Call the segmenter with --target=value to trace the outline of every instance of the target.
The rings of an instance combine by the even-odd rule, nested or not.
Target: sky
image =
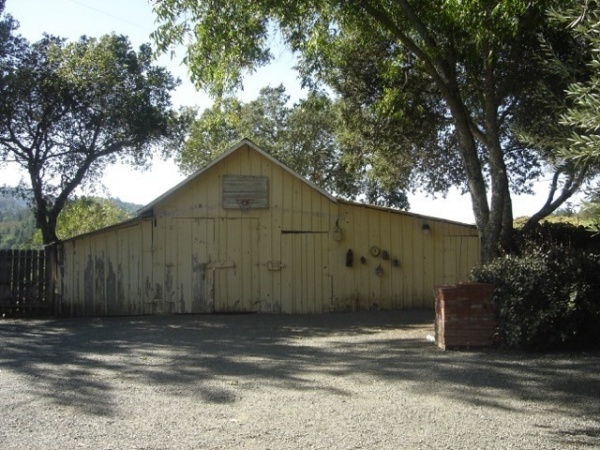
[[[6,11],[20,22],[19,33],[32,42],[41,39],[43,32],[74,40],[83,35],[97,37],[111,32],[127,35],[135,47],[150,41],[149,34],[156,28],[152,8],[146,0],[6,0]],[[173,161],[155,158],[151,171],[140,172],[118,164],[107,169],[103,181],[106,195],[119,198],[124,201],[141,204],[147,204],[180,182],[183,178]],[[245,78],[243,91],[237,94],[244,102],[256,98],[260,89],[268,85],[275,86],[283,83],[293,102],[304,96],[293,68],[294,56],[279,47],[274,51],[275,59],[274,63]],[[474,223],[469,195],[462,195],[453,190],[446,198],[433,199],[422,194],[410,195],[411,212],[439,217],[467,223]],[[183,52],[172,59],[164,55],[156,64],[167,67],[182,83],[171,97],[175,106],[197,106],[201,110],[210,106],[211,100],[206,94],[197,91],[189,80],[187,69],[180,63]],[[514,217],[531,215],[543,205],[549,180],[537,182],[535,188],[538,195],[513,196]],[[16,185],[23,175],[12,168],[0,172],[0,184]]]

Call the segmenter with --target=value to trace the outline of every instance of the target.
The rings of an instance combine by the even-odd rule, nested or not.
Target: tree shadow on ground
[[[112,406],[118,382],[160,385],[172,395],[197,395],[199,401],[210,403],[236,403],[240,391],[259,384],[273,390],[320,390],[330,395],[345,397],[352,394],[336,385],[336,377],[367,377],[389,381],[419,394],[517,413],[526,413],[527,405],[535,404],[555,413],[577,417],[600,417],[600,356],[598,352],[580,353],[536,354],[497,351],[443,352],[424,337],[433,333],[433,314],[429,311],[398,311],[306,316],[230,315],[137,317],[51,320],[12,320],[0,322],[0,369],[25,378],[30,389],[58,404],[70,405],[86,415],[111,416],[116,414]],[[600,423],[585,429],[554,430],[558,439],[571,445],[600,442]]]

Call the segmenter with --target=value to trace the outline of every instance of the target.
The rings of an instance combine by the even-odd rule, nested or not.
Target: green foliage
[[[523,228],[517,235],[523,248],[534,245],[547,247],[552,246],[565,246],[575,249],[586,249],[589,245],[594,233],[588,230],[583,225],[576,225],[569,222],[561,221],[547,221],[530,228]]]
[[[541,69],[547,73],[548,82],[533,87],[527,97],[523,99],[523,113],[516,116],[515,124],[519,138],[529,145],[541,149],[546,161],[554,167],[555,175],[551,184],[551,194],[557,193],[562,182],[562,192],[570,192],[586,184],[595,182],[600,168],[600,149],[597,137],[600,127],[597,111],[600,106],[600,73],[598,25],[600,17],[598,0],[585,0],[577,3],[565,2],[548,10],[550,29],[568,30],[568,40],[556,32],[540,34],[540,51],[536,58]],[[561,194],[555,197],[551,196],[547,204],[537,213],[532,216],[531,222],[534,223],[555,210],[569,198]],[[539,111],[539,114],[529,114],[530,110]]]
[[[144,168],[155,145],[172,148],[180,144],[183,138],[181,118],[171,109],[170,93],[177,83],[165,69],[152,65],[152,49],[146,44],[135,52],[126,36],[107,35],[97,39],[85,37],[70,43],[58,37],[47,36],[32,45],[22,38],[14,37],[18,45],[0,59],[0,165],[18,164],[30,175],[30,186],[22,186],[23,191],[29,189],[37,227],[42,230],[44,244],[56,240],[56,220],[69,197],[78,186],[90,191],[99,180],[107,164],[120,160]]]
[[[600,288],[600,257],[567,246],[557,245],[530,245],[520,256],[510,255],[498,258],[488,264],[474,270],[471,275],[473,281],[495,284],[494,299],[498,324],[498,336],[501,344],[510,348],[534,350],[552,350],[568,348],[579,348],[600,345],[600,302],[597,295]]]
[[[57,234],[60,239],[65,239],[112,225],[116,223],[121,222],[132,216],[116,206],[112,200],[98,198],[84,197],[68,203],[59,216],[57,223]]]
[[[583,220],[585,220],[588,226],[593,225],[595,229],[600,229],[600,190],[597,186],[595,189],[590,192],[585,200],[582,204],[578,216]]]
[[[553,18],[559,22],[572,27],[582,44],[591,48],[594,56],[588,64],[591,74],[586,80],[572,82],[567,91],[570,102],[567,109],[563,111],[559,123],[569,131],[566,140],[560,149],[562,157],[580,163],[592,163],[596,165],[600,164],[600,116],[598,112],[600,108],[600,3],[596,0],[586,0],[576,8],[567,8],[553,11]]]
[[[56,231],[58,238],[62,240],[93,231],[127,220],[133,216],[117,205],[117,200],[113,199],[107,199],[96,197],[82,197],[68,202],[58,216]],[[33,243],[42,245],[42,238],[39,229],[33,237]]]
[[[57,234],[60,239],[66,239],[84,233],[93,231],[125,220],[134,216],[141,205],[123,202],[118,199],[108,199],[97,197],[82,197],[68,202],[58,217],[57,226]],[[0,195],[0,249],[19,249],[42,248],[42,243],[41,231],[36,230],[33,212],[26,201],[21,199],[14,189],[4,187],[4,194]]]
[[[578,228],[583,228],[588,232],[592,232],[596,230],[595,224],[597,221],[589,218],[583,211],[572,215],[568,214],[564,214],[559,210],[544,219],[531,228],[533,230],[539,226],[543,226],[549,223],[552,224],[563,224],[572,226]],[[514,225],[517,230],[523,228],[530,219],[527,215],[514,219]]]

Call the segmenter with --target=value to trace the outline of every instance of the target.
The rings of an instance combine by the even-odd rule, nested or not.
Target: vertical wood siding
[[[476,228],[390,210],[333,200],[247,144],[237,150],[153,205],[153,218],[140,219],[67,241],[63,245],[60,287],[62,313],[66,315],[98,315],[229,312],[315,313],[340,310],[393,309],[432,306],[432,287],[437,284],[452,284],[465,279],[471,267],[477,263],[479,247]],[[265,177],[268,189],[267,207],[240,209],[223,206],[223,179],[232,176]],[[337,223],[342,230],[342,240],[333,239],[332,232]],[[348,249],[354,254],[352,267],[345,266]],[[432,231],[426,234],[421,230],[425,222]],[[374,246],[381,250],[375,257],[370,249]]]
[[[40,313],[46,314],[51,313],[51,305],[47,297],[48,292],[46,268],[46,258],[44,250],[0,250],[0,313],[10,316],[19,315],[32,315]]]
[[[478,263],[479,242],[476,230],[472,227],[371,207],[342,203],[340,210],[346,238],[342,242],[344,246],[336,258],[343,259],[345,251],[352,249],[354,256],[353,267],[338,270],[335,304],[337,309],[396,309],[433,306],[432,286],[443,284],[452,284],[466,279],[469,270]],[[422,229],[424,223],[430,226],[430,233],[424,233]],[[376,256],[371,253],[372,246],[378,248],[381,252]],[[389,256],[388,260],[383,258],[384,250]],[[394,260],[400,261],[398,266],[394,266]],[[376,275],[379,267],[382,275]]]
[[[144,275],[151,266],[147,264],[148,252],[144,245],[145,230],[150,227],[151,221],[145,220],[127,226],[69,241],[62,244],[60,259],[59,300],[59,313],[68,316],[91,316],[148,314],[154,311],[146,305],[144,291]]]

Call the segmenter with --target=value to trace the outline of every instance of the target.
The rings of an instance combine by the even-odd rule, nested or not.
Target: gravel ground
[[[433,313],[421,311],[294,316],[252,315],[178,316],[55,320],[0,320],[0,449],[509,449],[600,449],[600,352],[543,355],[496,351],[443,352],[425,339],[433,330]]]

